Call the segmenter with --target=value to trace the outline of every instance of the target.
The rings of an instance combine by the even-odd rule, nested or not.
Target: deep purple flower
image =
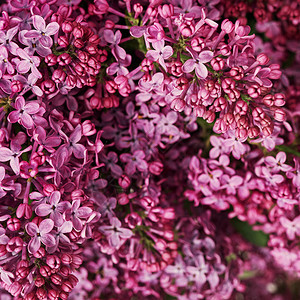
[[[125,153],[121,154],[120,157],[121,161],[127,163],[125,167],[125,171],[129,176],[133,175],[136,171],[137,168],[140,172],[143,172],[147,170],[148,166],[147,162],[144,160],[145,156],[145,154],[142,150],[138,150],[133,153],[134,154]]]

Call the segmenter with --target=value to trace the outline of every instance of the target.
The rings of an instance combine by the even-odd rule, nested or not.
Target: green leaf
[[[165,297],[162,299],[167,300],[176,300],[177,298],[168,294],[165,294]]]
[[[268,240],[269,240],[269,236],[267,234],[262,231],[257,231],[253,230],[252,226],[247,223],[248,222],[243,222],[236,218],[235,218],[231,220],[231,223],[236,230],[247,240],[251,243],[257,246],[263,247],[267,246]]]
[[[289,147],[290,146],[282,145],[277,145],[276,148],[277,150],[282,151],[286,153],[290,153],[295,155],[296,156],[300,157],[300,152],[299,152],[294,149]]]
[[[257,275],[257,271],[253,270],[245,270],[243,273],[238,276],[240,280],[243,280],[250,279],[256,276]]]

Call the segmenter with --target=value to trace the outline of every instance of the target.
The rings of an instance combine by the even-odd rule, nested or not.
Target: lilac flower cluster
[[[20,300],[112,299],[229,299],[253,295],[257,298],[286,299],[291,278],[300,276],[298,239],[300,235],[299,198],[300,187],[298,82],[291,68],[282,71],[282,57],[274,59],[272,51],[260,51],[268,48],[268,42],[257,39],[243,19],[235,21],[227,19],[223,1],[189,0],[112,1],[50,0],[8,0],[1,5],[0,32],[0,298]],[[286,286],[281,293],[280,284]]]

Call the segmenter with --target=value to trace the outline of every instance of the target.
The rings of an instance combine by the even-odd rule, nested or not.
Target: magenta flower
[[[121,167],[117,164],[118,160],[118,155],[114,152],[109,152],[107,155],[107,157],[103,152],[101,153],[100,154],[100,159],[105,163],[106,167],[106,168],[111,170],[113,176],[118,178],[119,177],[122,175],[123,171]]]
[[[55,239],[53,235],[49,233],[53,228],[54,226],[54,222],[50,219],[46,219],[41,222],[39,226],[32,222],[26,224],[25,228],[27,233],[32,237],[28,245],[28,249],[30,253],[34,254],[38,251],[42,242],[45,246],[49,247],[53,247],[56,243]]]
[[[194,281],[197,287],[198,286],[200,289],[202,286],[206,281],[206,274],[207,274],[209,270],[208,266],[205,262],[203,255],[198,255],[195,259],[196,266],[187,266],[186,268],[188,275],[188,277],[190,281]]]
[[[284,152],[279,152],[276,156],[276,158],[272,157],[274,156],[269,156],[265,158],[266,165],[272,168],[272,171],[275,172],[281,171],[286,172],[290,171],[292,168],[292,167],[284,163],[286,160],[286,153]]]
[[[0,147],[0,160],[1,162],[5,162],[10,161],[10,165],[14,173],[17,175],[20,173],[19,157],[23,154],[22,153],[29,151],[33,148],[32,147],[31,145],[21,151],[21,147],[18,143],[12,142],[11,145],[11,149],[9,148],[4,147]]]
[[[205,79],[208,75],[208,71],[205,65],[203,64],[208,62],[213,58],[214,54],[212,51],[203,51],[198,54],[196,52],[189,50],[193,58],[188,60],[184,63],[182,67],[182,71],[185,73],[191,73],[195,68],[195,72],[198,78]]]
[[[2,72],[2,76],[4,74],[7,69],[7,71],[9,74],[13,74],[14,72],[14,68],[10,62],[9,63],[8,56],[8,52],[6,47],[4,46],[0,46],[0,71]]]
[[[58,227],[62,226],[64,221],[63,214],[67,209],[71,207],[71,204],[67,201],[60,201],[61,197],[61,195],[59,191],[54,191],[51,195],[49,200],[49,204],[41,204],[36,207],[35,211],[37,215],[42,217],[46,216],[50,214],[50,219],[54,220],[54,225]]]
[[[32,74],[38,78],[42,78],[42,75],[37,68],[39,66],[40,62],[40,58],[37,56],[31,56],[24,51],[23,49],[19,48],[16,51],[18,56],[23,59],[21,60],[16,59],[17,71],[20,73],[27,73],[30,69],[32,73]]]
[[[221,180],[225,182],[225,184],[221,186],[223,187],[221,188],[226,188],[226,191],[228,195],[236,194],[236,189],[240,188],[239,187],[243,182],[243,178],[237,175],[231,176],[224,174],[221,179]]]
[[[33,25],[36,30],[32,30],[26,33],[25,36],[27,38],[39,38],[39,41],[43,47],[47,48],[51,48],[53,44],[53,39],[49,36],[54,35],[58,32],[59,28],[59,24],[57,22],[53,22],[49,23],[46,27],[46,24],[44,18],[38,15],[34,15],[32,18],[33,21]]]
[[[41,89],[36,83],[38,79],[33,73],[28,74],[28,78],[26,78],[22,75],[16,75],[12,78],[14,78],[14,80],[18,80],[23,86],[23,88],[21,94],[21,95],[25,94],[28,90],[31,90],[34,94],[38,96],[42,96],[43,95],[43,91]]]
[[[15,101],[14,106],[16,110],[11,112],[8,117],[9,122],[14,123],[18,122],[19,123],[23,126],[28,129],[32,128],[34,124],[33,120],[31,116],[32,115],[36,114],[39,110],[40,107],[38,103],[33,101],[26,103],[24,98],[22,97],[24,96],[18,96]]]
[[[294,240],[295,239],[295,235],[300,235],[300,216],[297,217],[292,221],[283,216],[283,217],[280,218],[280,221],[282,225],[286,230],[286,234],[290,240]]]
[[[62,147],[66,147],[66,148],[68,151],[70,157],[72,154],[73,153],[75,157],[79,159],[83,159],[84,157],[84,153],[86,149],[83,145],[78,142],[81,140],[82,134],[82,125],[80,124],[79,123],[71,134],[69,138],[64,134],[64,138],[67,140],[67,144],[62,146]]]
[[[56,251],[59,244],[59,243],[66,244],[70,244],[71,242],[69,238],[66,234],[71,232],[73,228],[72,223],[71,221],[66,221],[61,225],[63,226],[58,227],[57,231],[54,235],[55,241],[55,245],[47,248],[47,249],[49,253],[53,253]]]
[[[106,42],[110,43],[112,48],[112,52],[116,58],[121,58],[119,59],[125,60],[126,58],[126,51],[122,48],[119,46],[122,36],[121,32],[118,30],[114,35],[114,32],[113,31],[109,29],[105,29],[103,33],[103,36]]]
[[[16,51],[19,47],[16,43],[12,41],[12,40],[18,31],[18,26],[15,26],[15,27],[8,29],[6,33],[2,29],[0,32],[0,45],[2,45],[8,49],[10,53],[14,54],[12,55],[17,55],[16,52]]]
[[[121,222],[115,217],[114,217],[110,219],[110,222],[111,226],[102,226],[98,229],[106,235],[109,242],[110,246],[114,248],[118,248],[120,247],[122,243],[122,239],[126,239],[130,238],[133,234],[131,230],[126,228],[122,228],[121,226]]]
[[[160,65],[164,68],[165,71],[167,71],[165,60],[169,58],[173,55],[173,50],[171,46],[164,46],[164,42],[162,39],[161,41],[157,41],[152,43],[152,45],[155,50],[149,50],[146,55],[147,58],[153,61],[158,61]]]
[[[179,130],[177,126],[173,125],[176,123],[177,119],[178,116],[176,112],[172,111],[170,111],[166,116],[162,115],[161,114],[160,119],[157,123],[156,130],[157,133],[162,134],[172,135],[175,136],[179,134]]]
[[[19,41],[24,45],[28,47],[24,48],[24,49],[29,55],[33,55],[35,52],[36,51],[40,56],[45,57],[50,54],[52,53],[52,52],[50,48],[46,48],[42,46],[39,39],[37,38],[29,38],[25,36],[28,32],[27,30],[22,30],[19,34]],[[50,37],[51,41],[53,40]]]
[[[38,125],[34,131],[34,135],[33,136],[36,141],[48,151],[48,152],[52,153],[56,150],[52,147],[56,147],[59,146],[61,142],[61,137],[54,135],[46,137],[46,132],[44,128]]]
[[[213,135],[210,138],[210,142],[213,147],[211,149],[209,153],[210,158],[212,158],[214,159],[220,156],[222,153],[226,152],[226,147],[224,147],[224,140],[222,137]]]
[[[207,172],[209,173],[205,173],[201,174],[198,178],[198,181],[202,183],[209,184],[212,189],[214,190],[218,190],[220,187],[220,183],[219,178],[223,173],[223,171],[219,169],[214,170]]]
[[[74,200],[72,203],[72,207],[66,210],[65,215],[67,221],[71,220],[72,223],[75,230],[79,231],[82,230],[83,226],[83,224],[81,218],[88,218],[92,213],[92,209],[88,207],[80,207],[81,202],[79,201],[81,200]]]
[[[12,280],[14,277],[13,273],[10,272],[3,269],[3,267],[0,267],[0,277],[1,281],[8,285],[8,286],[12,284]]]
[[[145,153],[141,150],[136,150],[132,155],[128,153],[124,153],[120,155],[120,158],[122,162],[126,162],[125,171],[129,176],[133,175],[136,171],[137,168],[140,172],[143,172],[147,170],[148,166],[147,162],[144,160],[145,156]]]
[[[5,168],[1,166],[0,167],[0,198],[4,197],[7,193],[6,191],[11,190],[15,189],[14,188],[12,184],[11,186],[5,184],[5,180],[4,182],[5,176]]]

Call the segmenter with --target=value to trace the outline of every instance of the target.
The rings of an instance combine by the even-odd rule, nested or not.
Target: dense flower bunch
[[[0,34],[0,299],[32,300],[87,299],[237,299],[244,298],[289,299],[291,290],[299,295],[299,291],[290,284],[300,278],[300,219],[299,78],[299,50],[298,43],[299,3],[287,0],[282,8],[276,1],[243,3],[228,9],[226,1],[189,0],[151,1],[9,0],[1,5]],[[275,38],[279,32],[287,40],[282,49]],[[245,16],[256,22],[251,29]],[[255,28],[260,37],[252,33]]]

